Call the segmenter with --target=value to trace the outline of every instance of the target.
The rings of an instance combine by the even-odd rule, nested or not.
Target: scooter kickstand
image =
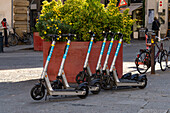
[[[46,93],[45,100],[46,101],[47,101],[47,97],[48,95]]]

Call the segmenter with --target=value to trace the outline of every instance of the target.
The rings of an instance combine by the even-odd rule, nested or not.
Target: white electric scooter
[[[82,99],[86,98],[88,96],[89,90],[87,85],[89,84],[85,83],[82,83],[77,86],[79,87],[73,88],[75,87],[70,87],[70,86],[67,81],[64,71],[64,66],[65,60],[67,55],[71,40],[71,37],[76,36],[73,34],[66,34],[61,36],[68,37],[67,46],[64,54],[63,57],[59,71],[58,75],[56,80],[52,82],[52,85],[50,82],[47,73],[47,68],[51,58],[56,41],[56,37],[57,38],[60,36],[53,34],[51,34],[47,36],[49,36],[53,37],[53,40],[51,46],[50,52],[47,58],[47,60],[40,79],[38,84],[37,84],[32,88],[31,93],[31,97],[35,100],[41,100],[45,95],[46,89],[47,91],[46,97],[50,95],[54,96],[63,95],[76,95],[80,97]]]
[[[110,85],[109,89],[110,88],[111,90],[113,86],[117,86],[115,87],[122,86],[126,86],[139,87],[140,89],[144,89],[147,85],[147,79],[146,75],[142,75],[140,76],[137,74],[131,76],[131,74],[124,75],[120,80],[118,77],[117,72],[115,66],[116,59],[118,55],[120,47],[121,47],[123,35],[124,34],[118,33],[119,37],[120,38],[119,43],[116,50],[115,55],[112,62],[109,72],[109,74],[108,75],[104,75],[103,79],[102,80],[102,84],[104,84],[103,86],[109,87],[107,86]]]

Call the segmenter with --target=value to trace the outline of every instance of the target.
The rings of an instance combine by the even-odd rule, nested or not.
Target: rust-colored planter
[[[43,39],[41,39],[40,35],[39,37],[39,32],[35,32],[33,33],[34,45],[34,50],[37,51],[43,51]]]
[[[71,43],[65,63],[64,68],[64,69],[68,82],[73,83],[77,82],[75,80],[76,76],[79,72],[83,70],[83,67],[86,55],[88,48],[89,42],[71,42]],[[66,44],[66,42],[57,42],[54,49],[51,59],[50,63],[49,64],[47,73],[48,73],[49,78],[51,81],[56,79],[59,69],[62,58],[64,53],[64,49]],[[98,59],[99,56],[102,43],[102,41],[99,41],[93,44],[89,59],[89,63],[92,73],[95,73],[95,71]],[[118,55],[116,63],[116,67],[119,77],[123,76],[122,75],[123,63],[123,49],[121,45],[120,51]],[[45,42],[44,40],[43,45],[43,54],[44,64],[45,64],[50,46],[51,44],[51,42]],[[112,50],[110,56],[108,64],[109,68],[110,67],[114,54],[116,50],[117,44],[118,46],[118,41],[114,41]],[[107,52],[109,44],[109,41],[107,41],[104,53],[102,60],[102,65],[103,65]]]

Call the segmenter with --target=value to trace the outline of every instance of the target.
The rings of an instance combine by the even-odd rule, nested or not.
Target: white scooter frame
[[[56,37],[57,38],[59,37],[56,35],[50,34],[52,35],[48,35],[54,38],[53,39],[51,46],[50,52],[47,58],[47,60],[45,64],[45,66],[41,75],[40,83],[37,84],[32,88],[31,93],[31,97],[35,100],[40,100],[44,97],[45,93],[45,89],[47,89],[47,96],[50,95],[76,95],[83,99],[84,97],[85,99],[88,95],[88,90],[87,83],[83,83],[81,84],[76,88],[74,88],[70,87],[67,81],[64,71],[64,64],[68,51],[70,44],[71,41],[70,40],[71,37],[75,35],[72,34],[64,35],[61,36],[68,36],[68,38],[66,50],[62,60],[59,72],[57,78],[62,80],[62,81],[64,88],[65,89],[52,88],[52,87],[47,74],[47,68],[51,58],[56,41]]]
[[[146,75],[142,75],[137,77],[136,80],[120,79],[118,77],[117,72],[115,66],[115,62],[119,52],[122,42],[123,34],[119,33],[118,34],[120,38],[115,54],[114,58],[113,59],[109,73],[110,73],[110,75],[106,75],[106,79],[107,77],[110,82],[108,83],[114,82],[114,85],[117,86],[133,86],[138,87],[142,89],[146,87],[147,83],[147,79]]]

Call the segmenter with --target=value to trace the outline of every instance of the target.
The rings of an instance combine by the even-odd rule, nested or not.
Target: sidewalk
[[[14,52],[20,50],[29,49],[33,49],[34,48],[33,45],[18,45],[16,46],[4,47],[4,51],[5,53],[8,52],[6,53],[10,52]]]
[[[148,86],[144,89],[133,88],[125,87],[106,91],[102,90],[98,95],[94,95],[90,93],[86,99],[80,99],[76,96],[70,96],[64,97],[66,96],[51,97],[46,102],[43,98],[41,101],[37,101],[33,100],[30,96],[30,91],[36,82],[37,84],[37,79],[39,78],[42,71],[43,60],[42,56],[42,52],[37,52],[32,50],[26,49],[19,49],[16,45],[16,48],[7,48],[5,53],[0,54],[0,63],[1,61],[0,70],[0,113],[104,113],[164,113],[170,113],[170,68],[163,72],[161,71],[158,62],[156,68],[156,74],[151,76],[150,72],[147,73],[148,81]],[[134,60],[140,48],[145,48],[144,41],[140,41],[132,40],[132,42],[130,45],[124,44],[123,71],[124,73],[128,72],[137,73],[135,66]]]
[[[38,79],[41,73],[43,64],[43,52],[35,51],[33,49],[33,45],[16,45],[18,46],[14,46],[6,47],[4,49],[4,53],[0,53],[0,60],[1,64],[0,67],[0,82],[16,82],[29,80]]]

